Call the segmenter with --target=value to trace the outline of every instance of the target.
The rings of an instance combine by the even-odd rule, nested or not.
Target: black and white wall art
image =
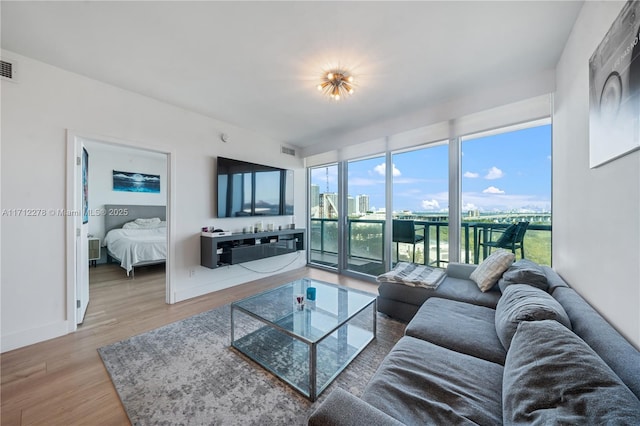
[[[640,1],[634,0],[626,3],[599,45],[589,60],[589,89],[590,105],[589,126],[590,168],[598,167],[640,148],[640,42],[639,38],[640,18]]]

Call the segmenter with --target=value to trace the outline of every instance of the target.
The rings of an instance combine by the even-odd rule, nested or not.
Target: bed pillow
[[[167,226],[166,221],[157,221],[153,220],[147,221],[147,219],[143,219],[139,223],[140,219],[136,219],[135,221],[125,223],[122,228],[125,229],[149,229],[162,228]]]
[[[604,424],[613,425],[630,424],[640,424],[640,402],[630,390],[602,359],[579,337],[556,321],[546,320],[534,322],[524,322],[519,325],[506,358],[503,377],[503,424],[583,424],[587,425]]]
[[[509,251],[503,250],[497,250],[489,255],[470,275],[470,279],[476,283],[482,292],[485,292],[491,289],[502,275],[513,263],[515,259],[515,255]]]
[[[156,218],[138,218],[134,220],[135,223],[142,226],[157,225],[162,221],[159,217],[154,217]]]
[[[524,284],[513,284],[506,288],[496,307],[495,318],[495,325],[497,334],[505,350],[509,350],[512,339],[520,322],[547,320],[555,320],[562,324],[569,329],[571,329],[571,323],[562,305],[546,292],[537,288]]]
[[[546,291],[549,285],[545,274],[542,268],[536,263],[527,259],[521,259],[512,264],[504,273],[498,282],[501,291],[504,292],[507,286],[514,284],[527,284],[541,289]]]

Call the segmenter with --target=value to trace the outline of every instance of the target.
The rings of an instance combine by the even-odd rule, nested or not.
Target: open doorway
[[[108,301],[116,294],[126,294],[142,303],[170,303],[169,259],[170,235],[169,231],[170,201],[170,153],[137,147],[119,141],[115,142],[104,138],[70,135],[68,139],[68,149],[81,156],[80,161],[75,156],[71,165],[75,170],[73,181],[73,204],[79,207],[80,217],[70,218],[74,228],[69,228],[68,238],[74,242],[66,249],[73,254],[73,285],[69,305],[73,304],[74,315],[69,315],[70,331],[76,330],[76,324],[101,322],[113,317],[118,308]]]

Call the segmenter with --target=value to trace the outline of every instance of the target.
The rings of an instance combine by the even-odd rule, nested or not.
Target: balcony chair
[[[415,245],[420,242],[425,240],[425,226],[420,226],[416,229],[415,221],[411,220],[397,220],[393,219],[393,226],[392,241],[396,243],[396,252],[398,262],[399,260],[399,243],[412,244],[413,248],[412,262],[415,263]]]
[[[486,258],[490,252],[491,248],[501,248],[511,250],[515,255],[516,249],[520,249],[521,253],[521,258],[525,258],[524,244],[523,241],[529,222],[519,222],[516,224],[509,225],[505,230],[489,228],[488,233],[488,237],[486,242],[483,237],[478,244],[483,246],[483,258]],[[492,241],[493,233],[495,232],[501,234],[497,240]],[[485,229],[485,237],[487,231]]]

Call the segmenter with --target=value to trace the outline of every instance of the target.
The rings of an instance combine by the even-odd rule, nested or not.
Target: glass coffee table
[[[362,291],[305,278],[247,298],[231,304],[231,346],[253,360],[314,402],[320,394],[357,355],[376,337],[376,296]],[[308,287],[315,288],[315,300],[306,300]],[[303,294],[305,298],[303,305],[297,302]]]

